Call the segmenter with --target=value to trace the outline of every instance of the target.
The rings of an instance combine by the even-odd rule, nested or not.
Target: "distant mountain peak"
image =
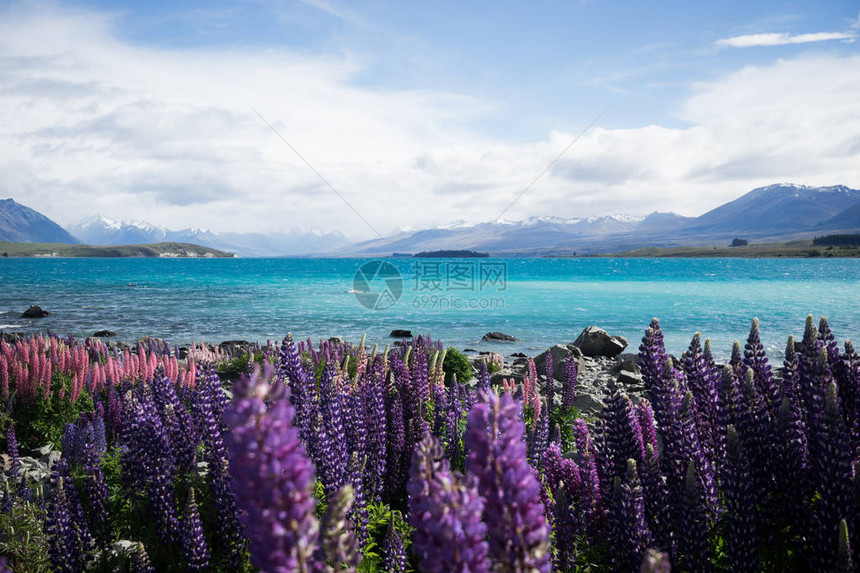
[[[0,241],[4,241],[24,243],[56,243],[75,244],[80,242],[59,225],[44,215],[10,198],[0,201]]]

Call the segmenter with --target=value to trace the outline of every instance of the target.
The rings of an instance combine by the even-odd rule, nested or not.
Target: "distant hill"
[[[96,245],[117,245],[134,243],[145,244],[166,241],[190,243],[198,244],[248,257],[271,257],[304,255],[329,251],[347,245],[348,241],[341,233],[302,232],[298,231],[271,234],[253,233],[218,232],[207,229],[199,229],[191,228],[175,231],[143,221],[120,221],[100,215],[95,215],[68,226],[68,230],[85,243]]]
[[[338,255],[381,256],[395,252],[470,249],[487,251],[494,256],[561,256],[616,252],[649,247],[667,248],[700,245],[725,245],[738,238],[761,242],[786,241],[809,238],[829,232],[860,232],[860,191],[841,185],[816,187],[784,183],[755,189],[698,217],[686,217],[673,213],[656,212],[644,217],[623,215],[583,218],[534,217],[525,221],[461,224],[415,231],[405,231],[383,240],[377,239],[355,244],[338,251]]]
[[[753,190],[739,198],[714,209],[698,217],[684,228],[689,232],[761,233],[774,231],[789,232],[804,229],[811,229],[849,208],[860,204],[860,191],[841,185],[822,187],[815,187],[791,184],[775,184]]]
[[[0,241],[4,241],[24,243],[42,243],[49,242],[54,243],[75,244],[79,242],[75,237],[44,215],[11,199],[0,200]]]
[[[32,243],[0,242],[0,257],[71,257],[80,258],[87,257],[128,258],[141,257],[152,258],[156,257],[165,258],[230,258],[236,255],[206,247],[192,244],[169,242],[141,245],[94,246],[77,244],[73,245],[54,243]]]

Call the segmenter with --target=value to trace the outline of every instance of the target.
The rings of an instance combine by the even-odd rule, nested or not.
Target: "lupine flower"
[[[144,546],[142,543],[138,543],[136,548],[131,555],[129,566],[131,573],[155,573],[155,569],[154,569]]]
[[[493,392],[482,395],[483,401],[473,406],[468,418],[466,445],[468,453],[466,464],[468,471],[478,478],[479,493],[486,498],[486,513],[488,525],[490,555],[498,563],[503,563],[512,571],[519,570],[550,571],[549,532],[539,491],[540,485],[534,478],[526,458],[525,445],[522,441],[524,426],[519,418],[520,408],[509,395],[499,397]]]
[[[488,370],[487,361],[482,361],[477,381],[477,389],[480,391],[485,391],[490,389],[490,375]]]
[[[89,510],[87,514],[90,531],[94,534],[96,539],[102,547],[106,545],[111,541],[110,518],[107,507],[109,492],[101,467],[100,451],[92,444],[87,444],[85,451],[84,470],[86,474],[85,483],[85,489]]]
[[[204,537],[194,489],[190,488],[184,512],[180,538],[186,562],[190,570],[199,571],[207,569],[209,565],[210,553]]]
[[[839,532],[838,549],[836,563],[837,567],[836,571],[843,573],[854,572],[854,566],[852,556],[848,527],[845,519],[841,519],[839,525]]]
[[[713,565],[710,559],[709,551],[707,506],[704,501],[701,489],[700,481],[697,477],[696,464],[691,460],[687,468],[683,500],[679,509],[678,534],[678,550],[680,554],[684,570],[700,572],[713,571]]]
[[[758,319],[754,317],[745,347],[743,361],[754,373],[755,381],[759,391],[772,411],[779,407],[780,401],[780,394],[779,389],[773,378],[772,370],[769,364],[762,344],[760,340]]]
[[[847,435],[838,400],[836,383],[832,381],[827,390],[825,409],[818,438],[816,465],[817,489],[820,495],[816,509],[816,528],[818,535],[814,555],[816,564],[824,570],[832,570],[835,566],[835,555],[833,551],[833,542],[837,539],[839,522],[849,516],[849,509],[853,500],[852,480],[852,456]]]
[[[614,496],[612,512],[613,560],[619,570],[626,570],[635,571],[637,567],[641,565],[643,555],[651,543],[651,534],[645,519],[645,512],[642,488],[639,481],[636,462],[632,459],[628,459],[626,473],[623,482],[620,477],[615,477],[614,488]]]
[[[318,527],[315,511],[313,467],[296,430],[292,425],[295,410],[288,403],[288,393],[283,385],[270,385],[271,368],[261,372],[257,371],[249,378],[242,378],[234,388],[234,401],[225,413],[225,420],[232,429],[226,440],[231,456],[230,465],[237,501],[250,545],[251,561],[254,566],[266,571],[308,571],[316,542]]]
[[[552,352],[547,351],[545,357],[545,370],[546,380],[545,393],[547,406],[548,410],[553,408],[554,404],[555,388],[555,381]]]
[[[675,522],[668,489],[660,469],[660,466],[655,447],[650,443],[646,445],[645,461],[639,466],[639,472],[645,506],[645,516],[653,536],[653,540],[657,547],[671,553],[675,552],[675,538],[673,528]]]
[[[62,477],[57,477],[57,488],[53,499],[49,507],[46,525],[46,530],[49,540],[49,555],[54,570],[63,573],[74,573],[82,570],[83,547],[81,545],[81,541],[71,516],[69,504],[65,492]]]
[[[342,401],[342,397],[337,388],[334,369],[328,365],[323,371],[321,383],[321,395],[320,412],[322,416],[322,432],[320,436],[318,466],[326,497],[327,498],[334,494],[340,487],[346,483],[346,470],[349,461],[343,417],[345,406]]]
[[[315,554],[315,560],[314,571],[334,573],[345,568],[352,570],[359,564],[360,556],[357,551],[357,544],[355,534],[355,527],[365,528],[364,524],[352,526],[347,517],[351,512],[351,508],[355,499],[353,486],[347,484],[338,490],[330,500],[320,524],[319,541]]]
[[[421,570],[430,573],[475,573],[488,572],[486,535],[487,527],[481,520],[485,502],[478,494],[474,477],[465,477],[458,472],[451,472],[447,459],[438,460],[443,453],[436,438],[428,437],[417,445],[412,457],[409,482],[407,488],[409,495],[410,523],[414,529],[412,547],[421,564]]]
[[[734,426],[729,425],[727,435],[727,454],[726,465],[723,472],[723,488],[726,509],[725,548],[732,571],[757,571],[759,567],[757,551],[756,503],[754,485],[747,457]]]
[[[565,368],[562,395],[562,407],[566,409],[574,408],[578,371],[577,360],[572,356],[568,356],[564,362]]]
[[[6,448],[9,459],[9,468],[8,473],[9,479],[13,481],[18,479],[17,478],[21,468],[17,441],[13,423],[10,423],[7,428],[6,435]]]
[[[603,445],[604,466],[604,493],[611,493],[611,484],[615,477],[623,477],[628,467],[627,460],[634,459],[637,463],[641,463],[644,457],[644,446],[642,433],[636,413],[630,398],[616,389],[613,394],[604,399],[604,406],[600,413]]]
[[[407,560],[401,537],[391,521],[383,544],[384,560],[384,570],[389,573],[406,573],[407,569]]]

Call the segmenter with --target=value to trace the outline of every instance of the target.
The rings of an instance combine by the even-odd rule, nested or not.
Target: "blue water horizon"
[[[0,330],[24,334],[47,331],[84,337],[104,328],[117,332],[117,339],[130,343],[147,334],[182,346],[192,340],[216,343],[226,340],[279,341],[288,333],[315,341],[335,336],[354,342],[366,334],[369,343],[383,345],[395,342],[388,335],[395,328],[427,333],[458,349],[535,355],[553,344],[572,342],[583,328],[592,324],[629,339],[628,352],[636,352],[642,335],[653,317],[659,317],[669,351],[679,356],[697,330],[712,341],[715,357],[728,358],[733,340],[745,341],[753,316],[760,319],[762,340],[772,360],[781,357],[788,335],[802,336],[806,314],[827,317],[838,340],[860,337],[860,259],[615,259],[611,258],[527,259],[385,259],[400,276],[400,292],[373,311],[359,294],[385,291],[389,276],[356,283],[356,272],[373,259],[132,259],[110,258],[0,258]],[[488,331],[500,331],[520,339],[512,344],[481,341]],[[39,305],[52,313],[43,319],[21,319],[20,314],[31,305]],[[504,272],[482,278],[483,266]],[[442,264],[433,277],[433,269],[414,266]]]

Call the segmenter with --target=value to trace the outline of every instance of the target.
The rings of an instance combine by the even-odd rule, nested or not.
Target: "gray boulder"
[[[492,341],[515,342],[519,340],[511,335],[496,331],[486,333],[482,338],[483,341]]]
[[[627,346],[627,342],[626,338],[619,336],[611,336],[605,331],[595,326],[589,326],[584,329],[576,340],[573,345],[579,348],[585,356],[593,357],[600,356],[612,357],[621,353]]]
[[[20,318],[41,318],[50,315],[50,312],[41,308],[40,306],[36,305],[32,305],[26,310],[21,314]]]
[[[553,371],[554,379],[561,381],[564,379],[565,361],[568,357],[573,356],[577,361],[578,371],[582,371],[585,367],[581,351],[575,347],[560,345],[556,345],[539,354],[535,359],[536,370],[539,376],[546,376],[546,357],[549,352],[552,357]]]

